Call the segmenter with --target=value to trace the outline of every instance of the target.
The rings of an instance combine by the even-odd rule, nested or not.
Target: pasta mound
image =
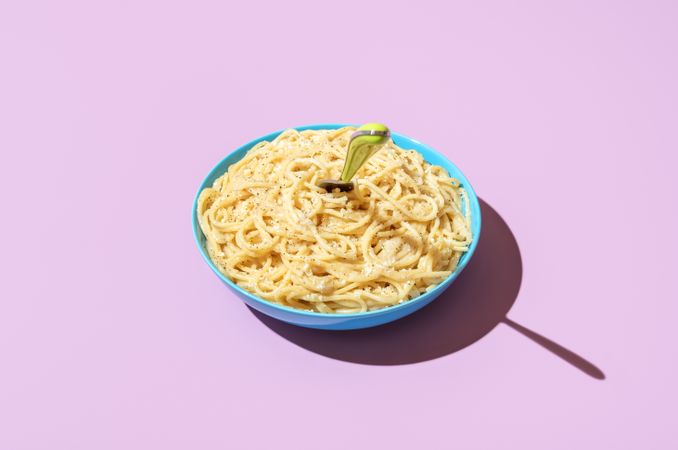
[[[259,143],[208,188],[201,192],[198,202],[198,216],[209,256],[218,269],[240,287],[268,301],[295,308],[325,313],[351,313],[380,309],[412,299],[433,288],[454,271],[462,254],[468,250],[472,237],[465,190],[441,167],[428,164],[417,151],[401,149],[390,140],[359,170],[354,180],[355,188],[349,192],[328,192],[317,186],[319,179],[339,179],[353,127],[346,127],[338,130],[287,130],[272,141]]]

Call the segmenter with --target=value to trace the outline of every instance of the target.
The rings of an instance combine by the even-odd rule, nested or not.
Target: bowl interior
[[[406,302],[377,310],[358,313],[341,314],[341,317],[351,317],[377,315],[384,314],[417,301],[425,296],[434,295],[445,289],[467,265],[475,250],[480,236],[481,222],[480,208],[477,196],[464,174],[450,161],[444,156],[426,145],[406,136],[392,132],[391,136],[395,144],[404,149],[415,150],[422,154],[424,160],[434,165],[438,165],[446,169],[451,176],[459,180],[461,185],[467,192],[468,200],[464,208],[470,208],[471,218],[471,228],[473,240],[469,249],[460,259],[457,269],[446,279],[429,292]],[[245,290],[233,282],[220,272],[208,256],[205,246],[205,238],[199,225],[197,214],[197,202],[200,192],[206,187],[211,187],[215,180],[225,173],[229,166],[240,160],[253,146],[262,141],[270,141],[276,138],[284,129],[258,138],[240,147],[228,155],[213,168],[201,184],[198,190],[193,204],[192,217],[193,232],[201,254],[214,273],[226,284],[239,293],[255,301],[277,309],[302,315],[323,316],[335,316],[330,314],[300,310],[267,301]],[[307,126],[293,127],[300,131],[304,130],[335,129],[350,125],[344,124],[319,124]]]

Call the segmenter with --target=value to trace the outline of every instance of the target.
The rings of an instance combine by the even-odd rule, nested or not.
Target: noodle
[[[338,179],[343,166],[347,145],[354,128],[348,127],[336,130],[286,130],[271,142],[262,142],[253,147],[246,155],[199,195],[197,212],[209,256],[219,270],[242,288],[266,300],[291,307],[325,313],[351,313],[379,309],[409,300],[431,289],[451,274],[471,242],[470,219],[465,190],[441,167],[428,164],[417,151],[400,149],[391,140],[364,164],[354,179],[355,189],[349,192],[327,192],[316,185],[320,179]]]

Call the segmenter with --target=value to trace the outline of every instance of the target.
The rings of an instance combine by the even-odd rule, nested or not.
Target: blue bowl
[[[449,277],[430,291],[413,299],[397,305],[373,311],[347,314],[331,314],[305,311],[269,302],[248,292],[231,281],[218,270],[209,257],[205,247],[205,237],[200,228],[197,215],[197,207],[198,195],[204,188],[212,186],[213,182],[227,171],[228,167],[242,158],[253,146],[262,141],[272,141],[283,131],[278,131],[256,139],[236,149],[215,166],[201,184],[193,204],[192,219],[193,233],[201,255],[212,270],[234,293],[248,305],[262,313],[285,322],[304,327],[333,330],[344,330],[366,328],[376,326],[393,321],[413,313],[431,302],[449,287],[467,265],[474,253],[478,243],[481,227],[481,214],[477,196],[464,174],[444,156],[426,145],[406,136],[392,132],[392,139],[400,148],[413,149],[421,153],[427,162],[444,167],[452,177],[457,178],[468,194],[468,205],[470,206],[473,241],[469,249],[461,258],[457,268]],[[348,125],[340,124],[319,124],[295,128],[299,130],[337,129]]]

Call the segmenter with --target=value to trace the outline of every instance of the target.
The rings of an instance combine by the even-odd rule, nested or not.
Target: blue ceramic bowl
[[[372,327],[396,320],[417,311],[438,297],[444,290],[448,288],[466,266],[473,255],[478,243],[481,227],[481,214],[477,196],[464,174],[444,156],[426,145],[406,136],[392,132],[392,139],[400,148],[413,149],[421,153],[427,162],[444,167],[452,177],[457,178],[468,194],[471,216],[473,240],[468,252],[463,255],[455,272],[429,292],[404,303],[374,311],[348,314],[332,314],[303,311],[269,302],[248,292],[234,283],[221,273],[210,259],[205,247],[205,238],[199,226],[197,214],[197,202],[199,193],[206,187],[211,187],[214,181],[227,171],[228,167],[242,158],[253,146],[262,141],[271,141],[283,131],[278,131],[256,139],[236,149],[215,166],[200,185],[193,204],[192,219],[193,233],[201,255],[212,270],[235,294],[251,307],[267,315],[285,322],[304,327],[333,330],[346,330]],[[347,126],[343,124],[320,124],[309,126],[297,127],[296,130],[335,129]]]

